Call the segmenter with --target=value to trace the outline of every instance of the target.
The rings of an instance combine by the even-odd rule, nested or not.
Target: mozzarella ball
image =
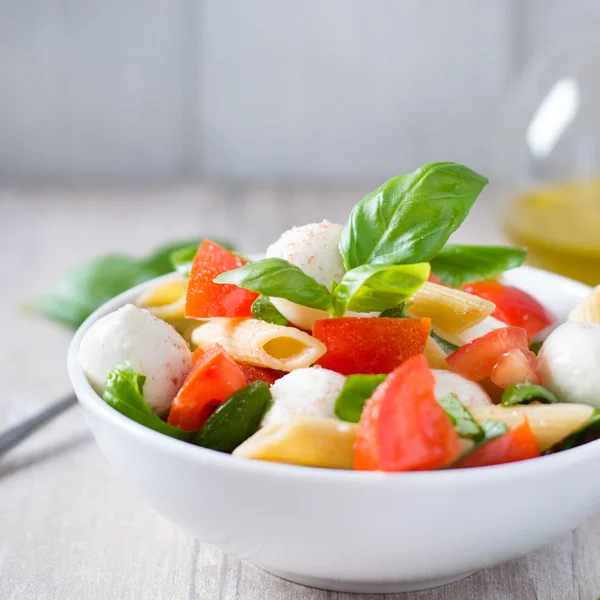
[[[191,352],[187,343],[168,323],[133,305],[128,304],[94,323],[82,338],[78,355],[79,361],[90,383],[97,393],[102,395],[106,379],[110,372],[120,363],[127,360],[131,363],[133,370],[147,377],[143,389],[143,395],[153,412],[162,416],[168,411],[172,401],[192,367]]]
[[[489,397],[480,385],[457,374],[446,370],[433,369],[434,376],[436,381],[434,392],[435,397],[438,400],[449,394],[455,394],[464,406],[488,405],[492,403]]]
[[[343,261],[339,249],[339,245],[343,226],[324,220],[323,222],[310,224],[299,227],[294,227],[284,233],[277,241],[267,248],[266,257],[271,258],[275,257],[283,259],[298,267],[305,273],[330,290],[333,280],[339,282],[345,273]],[[328,314],[324,311],[302,306],[280,298],[271,298],[272,302],[282,315],[293,324],[306,330],[311,330],[314,320],[328,318]]]
[[[559,401],[588,404],[600,409],[600,324],[588,322],[565,322],[551,333],[543,344],[539,354],[538,369],[543,385],[557,396]]]
[[[287,422],[296,417],[308,417],[337,418],[334,413],[334,404],[343,387],[346,377],[336,372],[318,367],[311,367],[294,370],[276,381],[270,388],[273,399],[273,405],[264,417],[262,425],[267,426]]]

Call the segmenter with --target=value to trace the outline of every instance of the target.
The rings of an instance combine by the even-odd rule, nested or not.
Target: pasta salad
[[[324,468],[391,471],[411,471],[488,466],[533,458],[593,440],[600,428],[600,368],[600,287],[571,312],[568,322],[556,326],[556,319],[539,301],[523,291],[503,283],[501,274],[524,263],[526,252],[517,248],[448,244],[448,239],[464,220],[488,180],[464,166],[447,162],[427,164],[413,173],[393,177],[356,204],[345,225],[324,221],[291,228],[267,248],[264,259],[253,261],[210,240],[172,253],[174,272],[148,285],[136,301],[96,321],[82,337],[78,359],[91,384],[108,405],[148,428],[191,444],[240,457]]]

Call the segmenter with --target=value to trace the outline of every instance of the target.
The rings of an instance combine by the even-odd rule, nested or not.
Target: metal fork
[[[76,396],[72,394],[47,407],[23,422],[1,433],[0,434],[0,457],[6,453],[37,430],[67,410],[77,402]]]

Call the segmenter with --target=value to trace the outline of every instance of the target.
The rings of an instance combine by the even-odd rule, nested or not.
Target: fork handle
[[[73,394],[54,403],[28,419],[17,425],[1,433],[0,434],[0,456],[2,456],[41,427],[60,415],[77,402],[77,397]]]

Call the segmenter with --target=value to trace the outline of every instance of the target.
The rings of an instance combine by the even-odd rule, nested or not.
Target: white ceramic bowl
[[[104,403],[90,387],[78,363],[77,352],[83,333],[100,317],[135,299],[148,283],[121,295],[97,310],[76,333],[69,352],[68,364],[71,381],[99,446],[110,461],[153,508],[192,535],[284,578],[311,586],[350,592],[391,592],[422,589],[457,580],[474,571],[528,553],[569,532],[600,508],[600,440],[562,453],[520,463],[466,470],[391,474],[325,470],[240,459],[171,439],[133,422]],[[561,318],[588,292],[587,286],[527,266],[509,273],[507,280],[537,296]]]

